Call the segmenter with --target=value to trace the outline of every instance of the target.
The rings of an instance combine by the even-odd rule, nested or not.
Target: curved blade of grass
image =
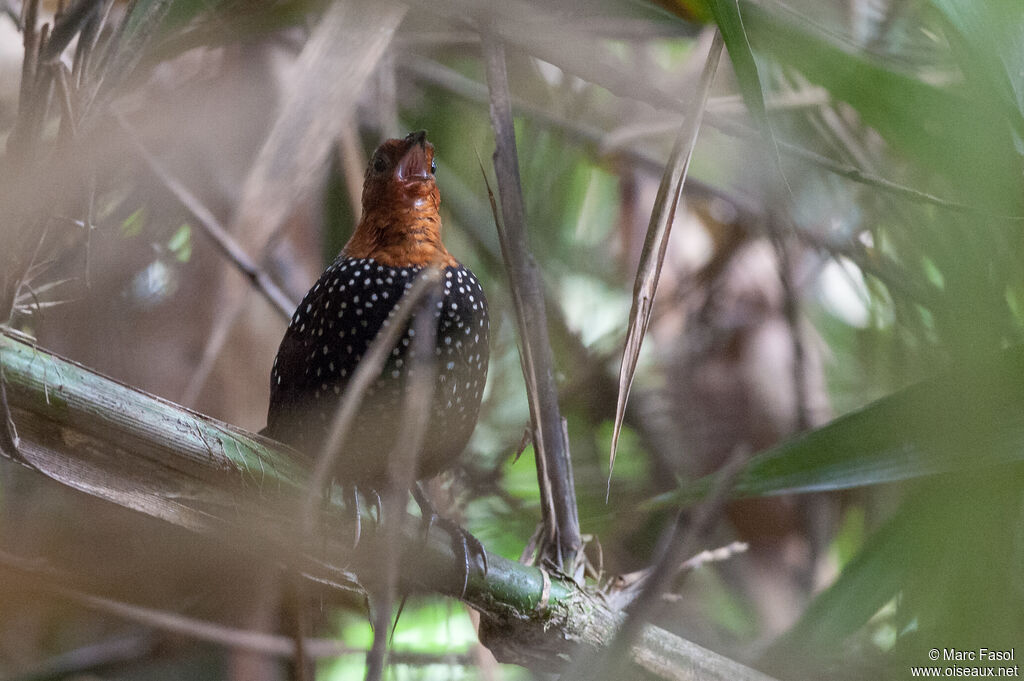
[[[755,119],[762,124],[766,121],[766,108],[760,83],[760,78],[743,23],[738,0],[708,0],[708,6],[723,38],[745,103]]]
[[[770,144],[779,177],[792,199],[793,192],[783,169],[779,143],[769,120],[759,73],[741,13],[739,0],[708,0],[708,5],[726,45],[731,63],[744,101],[758,127],[764,140]]]
[[[649,325],[654,299],[672,225],[700,127],[706,102],[723,47],[722,34],[716,30],[700,81],[689,111],[676,139],[658,190],[639,264],[633,292],[633,299],[618,381],[618,395],[610,451],[608,486],[609,491],[618,441],[631,385],[634,377],[643,338]]]
[[[733,489],[734,496],[743,497],[829,491],[896,482],[915,478],[1024,461],[1024,346],[1016,346],[994,357],[900,391],[752,458]],[[692,503],[706,495],[714,478],[710,476],[656,498],[647,505],[652,508]]]

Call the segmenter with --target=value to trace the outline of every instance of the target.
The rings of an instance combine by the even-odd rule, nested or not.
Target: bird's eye
[[[431,163],[430,170],[431,174],[436,174],[437,167],[436,160],[431,159]]]
[[[384,172],[387,167],[387,163],[385,159],[381,156],[377,156],[373,162],[373,168],[375,172],[380,173]]]

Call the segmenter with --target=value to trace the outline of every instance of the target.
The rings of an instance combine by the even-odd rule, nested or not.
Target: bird
[[[332,419],[356,370],[378,333],[388,324],[398,302],[426,267],[441,269],[443,286],[433,311],[436,322],[433,357],[436,370],[423,447],[417,458],[416,480],[425,480],[453,466],[466,446],[478,418],[489,363],[489,320],[485,291],[476,276],[449,253],[441,239],[440,195],[435,176],[434,148],[423,130],[381,143],[368,162],[362,192],[362,216],[350,239],[301,301],[280,344],[271,373],[271,390],[265,434],[311,456],[317,456],[327,438]],[[414,325],[407,321],[403,334],[388,356],[382,371],[367,391],[337,459],[334,475],[339,484],[374,494],[388,485],[388,463],[397,435],[414,355]],[[418,487],[412,490],[426,517],[435,517]],[[482,557],[486,572],[486,557],[478,543],[473,547]],[[460,539],[468,571],[468,563],[465,541]]]

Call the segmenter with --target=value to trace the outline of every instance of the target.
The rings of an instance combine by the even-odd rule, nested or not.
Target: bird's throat
[[[435,265],[443,267],[453,266],[457,263],[441,242],[441,221],[435,206],[427,199],[415,202],[405,209],[381,211],[370,211],[365,213],[355,232],[342,252],[351,258],[372,258],[379,263],[391,267],[409,267]]]

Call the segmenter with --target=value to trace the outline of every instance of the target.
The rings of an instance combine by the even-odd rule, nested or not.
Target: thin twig
[[[914,202],[935,205],[954,212],[1011,221],[1024,221],[1024,216],[1018,215],[995,214],[980,208],[948,200],[885,178],[877,174],[844,162],[834,160],[808,149],[783,140],[778,140],[778,149],[783,154],[814,165],[834,174],[881,190]],[[664,168],[664,163],[641,149],[624,146],[618,147],[602,146],[610,133],[577,121],[570,121],[521,100],[514,100],[515,108],[539,122],[559,129],[599,146],[600,151],[607,153],[621,153],[633,161],[657,170]],[[483,103],[481,84],[456,72],[426,60],[419,59],[414,62],[410,60],[400,62],[401,69],[414,73],[417,77],[472,101]],[[734,118],[709,112],[704,119],[707,125],[728,136],[743,139],[761,139],[760,133],[748,124]],[[697,188],[697,183],[691,179],[688,183],[688,189]],[[677,120],[673,127],[677,129],[679,125]],[[680,107],[670,107],[675,112]],[[708,184],[703,189],[712,190]],[[750,208],[748,201],[743,206]]]
[[[677,131],[680,124],[677,116],[668,115],[654,120],[626,123],[610,130],[603,143],[602,151],[608,153],[628,146],[645,138],[660,137]],[[831,100],[828,91],[820,87],[808,85],[798,90],[793,90],[783,95],[766,100],[765,105],[768,111],[783,111],[816,108],[829,104]],[[726,96],[709,97],[705,114],[710,122],[714,116],[741,116],[747,113],[741,95],[724,95]]]
[[[147,164],[150,169],[193,216],[201,230],[210,238],[221,253],[273,307],[287,321],[297,303],[281,290],[267,273],[255,263],[200,200],[170,173],[148,149],[134,129],[119,112],[114,112],[115,119],[122,128],[138,154]],[[227,311],[218,317],[213,331],[204,348],[201,359],[181,397],[183,403],[192,404],[197,399],[208,378],[241,310],[245,298],[243,294],[232,295],[230,289],[221,308]],[[270,248],[268,243],[263,252]]]
[[[561,571],[576,572],[576,559],[582,546],[571,461],[567,443],[564,439],[545,310],[543,288],[539,271],[528,248],[524,210],[503,43],[495,36],[482,36],[482,40],[490,98],[490,114],[496,140],[494,163],[499,188],[504,228],[495,215],[515,308],[521,341],[521,357],[529,395],[539,484],[541,490],[545,529],[539,558],[551,560]]]
[[[777,222],[781,217],[769,219],[766,226],[776,257],[776,268],[783,294],[783,314],[789,330],[792,356],[791,374],[794,391],[796,432],[803,432],[811,427],[811,417],[809,404],[807,370],[807,355],[801,321],[799,294],[793,280],[794,272],[791,254],[785,237]]]
[[[72,302],[76,302],[80,299],[73,299],[53,301],[39,301],[36,297],[34,292],[30,289],[29,293],[33,298],[32,304],[19,304],[16,308],[18,312],[24,313],[28,313],[32,311],[40,312],[40,311],[66,305]]]
[[[705,501],[695,510],[689,523],[683,523],[682,511],[662,540],[659,555],[644,582],[643,588],[627,610],[627,616],[609,646],[599,655],[578,664],[565,675],[566,681],[580,681],[584,679],[620,679],[625,671],[629,649],[637,639],[645,622],[662,600],[662,596],[685,565],[685,560],[696,553],[696,547],[718,519],[730,496],[730,492],[749,458],[749,451],[742,450],[735,453],[716,475],[714,485]]]
[[[749,543],[738,541],[733,541],[726,545],[713,549],[704,550],[692,556],[683,563],[680,569],[680,573],[687,573],[698,569],[708,564],[726,561],[740,554],[747,552],[749,548]]]
[[[431,396],[436,380],[437,365],[433,359],[436,345],[438,318],[434,313],[441,295],[440,287],[428,287],[412,323],[415,332],[410,354],[409,375],[402,407],[402,416],[394,446],[388,457],[388,484],[383,491],[382,552],[380,556],[382,580],[373,609],[373,643],[367,658],[366,681],[380,681],[383,673],[390,618],[399,576],[397,547],[400,542],[400,525],[408,493],[415,482],[418,459],[429,423]]]
[[[837,161],[795,144],[782,140],[777,140],[779,152],[820,167],[839,176],[882,190],[915,202],[934,205],[956,213],[973,215],[987,218],[1018,222],[1024,222],[1024,215],[997,214],[984,209],[945,199],[926,192],[897,183],[856,167],[850,164]],[[707,121],[708,125],[727,135],[736,137],[762,139],[759,132],[745,123],[716,116],[709,116]]]
[[[636,599],[655,571],[652,566],[641,570],[615,577],[610,584],[610,593],[605,596],[617,609],[624,609]],[[711,563],[723,562],[747,551],[750,547],[746,542],[735,541],[714,549],[703,550],[687,559],[679,565],[676,571],[676,577],[689,573]]]
[[[288,319],[297,305],[296,301],[292,301],[250,257],[195,195],[194,195],[162,165],[143,143],[134,129],[119,112],[115,112],[114,117],[118,124],[126,133],[127,137],[136,151],[155,175],[196,220],[201,229],[211,240],[225,258],[235,266],[267,300],[283,318]]]
[[[133,604],[99,595],[68,586],[73,580],[71,576],[64,574],[33,560],[0,551],[0,569],[11,575],[26,578],[27,588],[52,594],[81,606],[156,629],[232,648],[283,658],[291,657],[295,652],[295,641],[289,637],[231,627],[173,612]],[[367,649],[349,646],[335,639],[307,638],[302,642],[309,657],[318,659],[365,654]],[[402,664],[455,664],[469,666],[473,664],[471,656],[464,654],[449,654],[441,655],[394,652],[391,662]]]
[[[124,665],[143,660],[154,654],[160,638],[146,631],[146,633],[121,636],[83,646],[52,656],[22,671],[4,676],[5,681],[52,681],[56,679],[102,678],[96,673],[115,667],[125,669]]]

